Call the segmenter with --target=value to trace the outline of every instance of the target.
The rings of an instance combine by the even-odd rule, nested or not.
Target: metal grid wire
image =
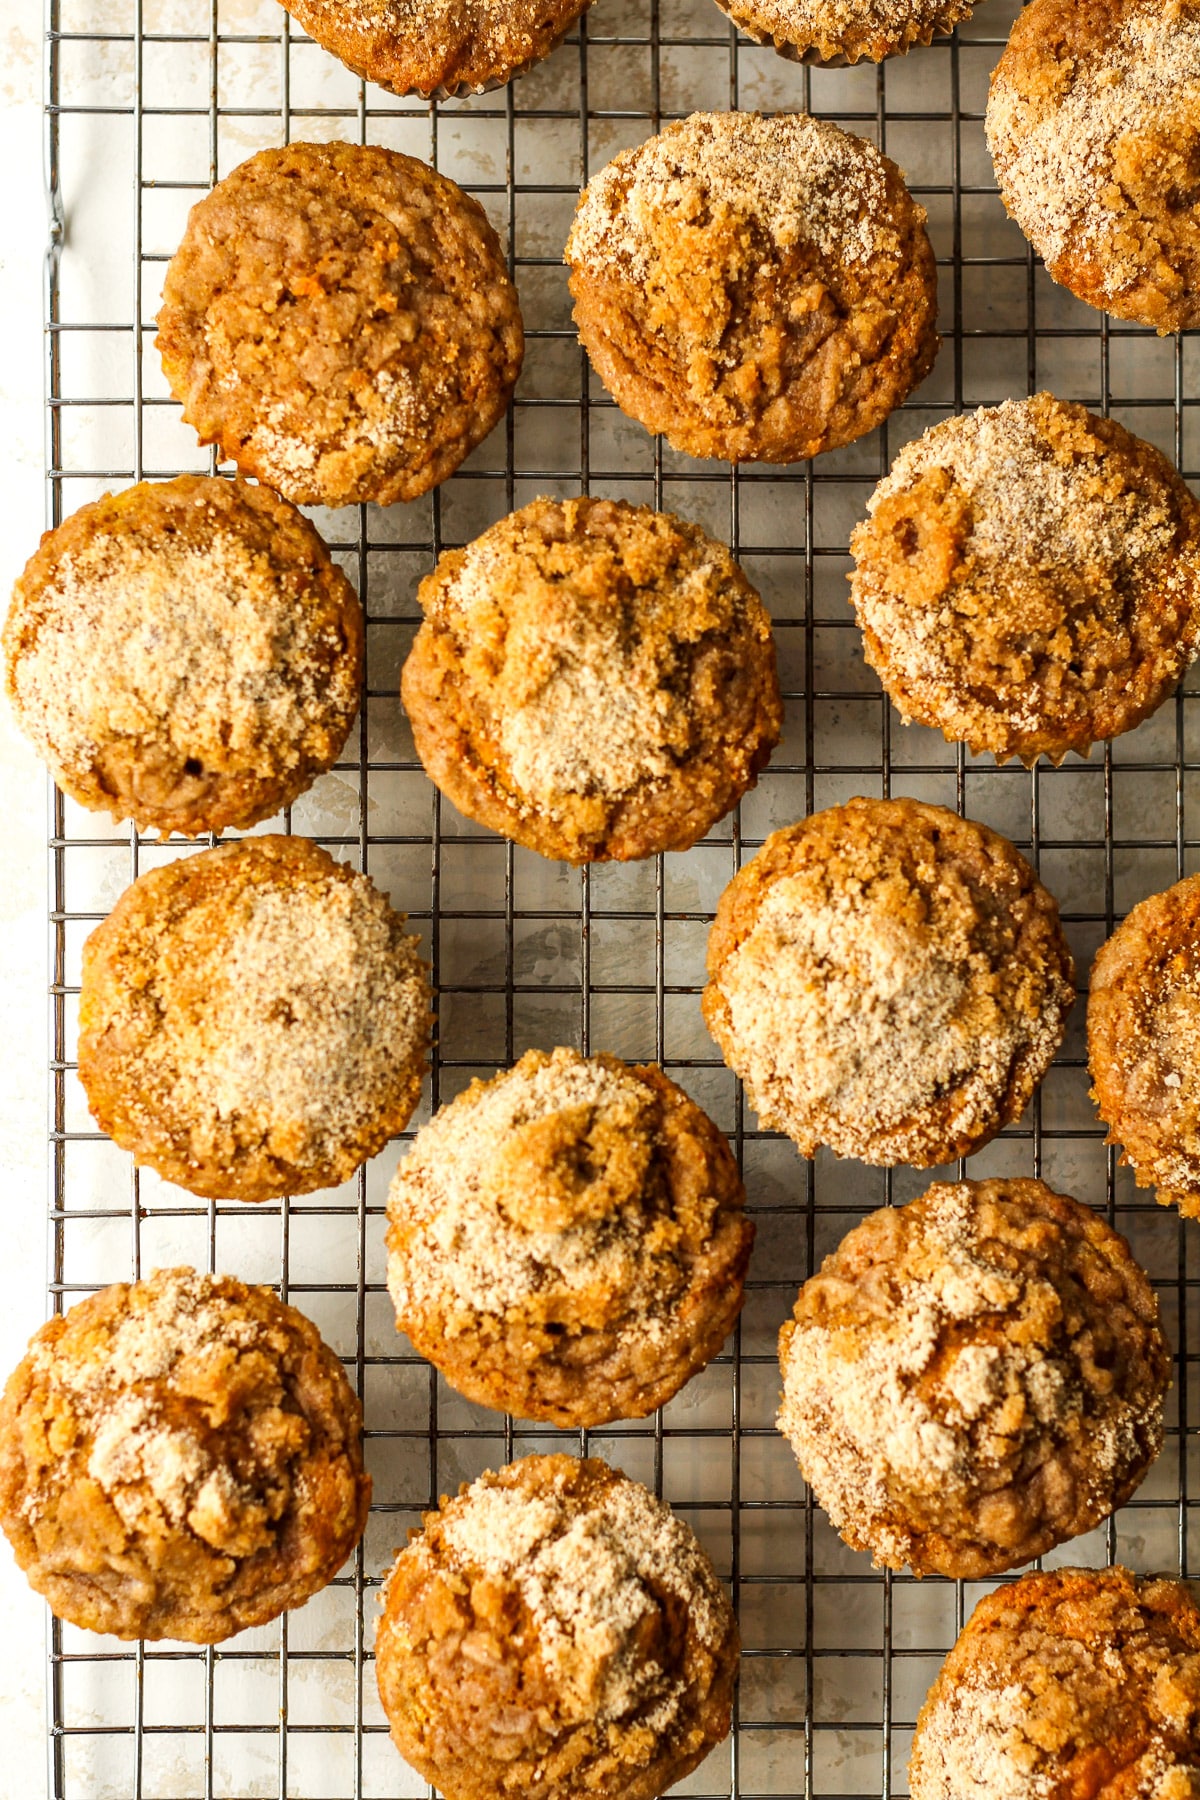
[[[958,38],[874,70],[806,71],[738,38],[709,0],[602,0],[547,63],[503,92],[428,108],[363,86],[293,29],[273,0],[48,0],[48,150],[54,238],[48,284],[49,494],[53,522],[107,488],[213,465],[180,422],[151,349],[158,287],[191,201],[255,149],[293,137],[351,137],[422,154],[481,198],[505,241],[527,321],[527,363],[510,416],[439,491],[412,506],[313,514],[362,595],[368,618],[368,689],[344,760],[283,821],[369,872],[423,932],[439,997],[439,1046],[418,1123],[474,1076],[558,1042],[661,1061],[728,1130],[742,1163],[759,1232],[743,1324],[721,1358],[655,1419],[575,1436],[502,1419],[459,1399],[395,1335],[383,1279],[383,1200],[399,1144],[339,1191],[277,1206],[206,1205],[144,1173],[92,1130],[73,1066],[81,941],[138,872],[189,848],[112,832],[55,793],[49,819],[52,1063],[51,1305],[59,1309],[102,1284],[178,1260],[270,1282],[317,1321],[364,1397],[375,1501],[365,1543],[337,1582],[296,1614],[214,1650],[125,1644],[51,1624],[48,1793],[61,1800],[425,1795],[388,1743],[370,1668],[378,1578],[424,1506],[486,1466],[551,1442],[601,1453],[654,1486],[695,1528],[736,1593],[746,1647],[735,1733],[682,1788],[690,1795],[898,1797],[919,1702],[981,1587],[880,1575],[842,1545],[806,1491],[774,1426],[774,1337],[801,1280],[866,1210],[920,1192],[934,1176],[798,1158],[789,1143],[759,1131],[699,1021],[704,939],[720,889],[772,828],[855,793],[908,795],[949,804],[1008,833],[1031,855],[1060,902],[1081,969],[1131,903],[1200,866],[1200,682],[1132,735],[1060,768],[1000,769],[899,724],[864,663],[845,596],[848,531],[901,443],[946,413],[1047,387],[1123,419],[1195,477],[1200,464],[1200,343],[1114,327],[1049,284],[995,196],[981,125],[986,86],[1017,4],[988,0]],[[437,555],[538,493],[582,489],[672,507],[728,539],[773,610],[787,702],[787,737],[755,793],[690,854],[580,872],[546,862],[473,827],[436,794],[416,763],[395,685],[416,618],[415,584]],[[693,463],[625,421],[591,376],[570,324],[561,249],[581,178],[673,116],[724,106],[812,110],[873,137],[899,161],[928,210],[941,270],[944,347],[932,377],[883,429],[847,450],[786,470]],[[1080,1004],[1066,1046],[1027,1117],[967,1166],[970,1174],[1034,1173],[1108,1211],[1154,1276],[1179,1361],[1163,1456],[1130,1508],[1047,1562],[1124,1560],[1139,1568],[1200,1571],[1200,1226],[1183,1227],[1117,1171],[1088,1098]]]

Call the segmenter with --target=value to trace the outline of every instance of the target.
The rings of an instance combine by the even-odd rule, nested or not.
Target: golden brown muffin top
[[[476,1081],[423,1127],[392,1183],[388,1204],[388,1282],[400,1329],[470,1397],[524,1416],[590,1424],[647,1413],[666,1400],[722,1343],[741,1303],[741,1279],[753,1234],[734,1160],[718,1130],[660,1070],[559,1048],[550,1054],[534,1050],[488,1082]]]
[[[787,1132],[806,1156],[820,1144],[873,1163],[930,1166],[977,1148],[1020,1113],[1055,1054],[1073,998],[1073,967],[1054,901],[1010,842],[983,826],[919,801],[857,799],[775,833],[724,891],[709,940],[704,1017],[765,1125]]]
[[[462,809],[545,854],[578,861],[688,847],[724,814],[751,782],[778,738],[781,712],[770,623],[764,607],[726,547],[694,524],[644,507],[586,497],[564,502],[540,499],[495,524],[464,549],[445,552],[418,592],[426,618],[404,674],[403,694],[424,764]]]
[[[1200,1612],[1188,1584],[1161,1578],[1139,1578],[1120,1567],[1102,1570],[1072,1569],[1028,1575],[981,1599],[931,1690],[919,1717],[909,1772],[912,1800],[1197,1800],[1200,1795]]]
[[[696,113],[616,157],[587,185],[565,251],[583,342],[621,405],[690,454],[792,462],[870,430],[929,368],[936,349],[934,271],[921,208],[913,202],[895,165],[866,140],[808,114]],[[647,395],[613,386],[610,353],[662,389],[663,419],[646,412]]]
[[[1120,1144],[1140,1186],[1157,1188],[1160,1204],[1176,1204],[1183,1216],[1200,1217],[1200,876],[1192,876],[1136,905],[1098,953],[1092,967],[1087,1019],[1089,1063],[1101,1117],[1109,1127],[1109,1142]]]
[[[1045,393],[941,422],[905,446],[868,503],[869,516],[851,537],[852,597],[864,634],[866,655],[905,716],[935,726],[978,751],[1033,760],[1042,751],[1056,759],[1139,724],[1178,679],[1200,642],[1200,505],[1163,455],[1116,424]]]
[[[519,307],[497,237],[482,208],[453,182],[417,159],[376,146],[299,143],[260,152],[240,165],[191,210],[184,238],[166,273],[157,342],[169,384],[203,442],[218,441],[223,454],[300,505],[409,501],[444,479],[502,415],[522,363],[523,337]]]
[[[1123,1240],[1096,1213],[1030,1179],[936,1184],[908,1206],[876,1212],[854,1228],[804,1287],[779,1339],[784,1398],[778,1420],[822,1506],[851,1547],[870,1550],[878,1564],[975,1579],[1016,1566],[1091,1528],[1128,1497],[1162,1447],[1162,1407],[1171,1367],[1151,1286]]]
[[[585,1791],[603,1800],[648,1800],[682,1777],[725,1732],[737,1637],[729,1600],[691,1530],[646,1489],[598,1460],[534,1455],[480,1478],[426,1517],[389,1576],[376,1649],[381,1695],[401,1753],[454,1800],[518,1794],[533,1785],[559,1799]]]
[[[268,489],[186,474],[165,483],[143,483],[85,506],[44,538],[14,589],[4,633],[8,692],[19,721],[63,788],[83,804],[161,831],[196,833],[250,825],[293,798],[339,751],[357,708],[363,637],[362,608],[310,522]]]
[[[287,0],[287,9],[304,30],[358,74],[397,94],[416,92],[424,96],[482,91],[500,85],[548,53],[585,9],[590,0],[458,0]]]
[[[428,987],[415,940],[374,884],[306,839],[266,835],[220,846],[140,875],[85,944],[80,1012],[79,1069],[94,1115],[117,1143],[193,1192],[254,1200],[338,1184],[406,1122],[418,1095],[429,1030]]]
[[[768,37],[779,46],[790,46],[804,53],[803,60],[838,62],[878,61],[951,31],[956,24],[969,17],[977,0],[717,0],[720,5],[753,34]]]
[[[298,1604],[333,1576],[362,1533],[370,1490],[360,1451],[361,1409],[339,1363],[308,1320],[265,1289],[181,1268],[157,1271],[149,1280],[111,1286],[43,1326],[8,1384],[0,1411],[0,1519],[30,1580],[64,1619],[118,1635],[214,1642]]]
[[[1049,273],[1090,304],[1166,332],[1200,323],[1200,0],[1033,0],[1018,17],[991,84],[986,130],[1005,205],[1047,263]]]

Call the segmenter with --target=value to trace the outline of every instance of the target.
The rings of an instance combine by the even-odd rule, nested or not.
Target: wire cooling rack
[[[439,1046],[420,1115],[531,1046],[571,1045],[660,1061],[731,1133],[759,1227],[744,1321],[723,1355],[656,1418],[578,1436],[506,1420],[457,1398],[395,1333],[383,1279],[383,1202],[399,1144],[341,1189],[279,1206],[203,1205],[131,1164],[92,1129],[74,1067],[80,944],[131,878],[189,847],[115,832],[55,794],[49,820],[52,1063],[51,1306],[61,1309],[97,1286],[179,1260],[271,1283],[319,1323],[364,1397],[375,1502],[364,1544],[335,1584],[294,1615],[214,1649],[130,1645],[50,1624],[48,1793],[56,1800],[393,1799],[430,1792],[390,1747],[371,1668],[378,1579],[424,1507],[485,1467],[549,1443],[601,1453],[657,1488],[695,1528],[736,1593],[745,1647],[736,1732],[680,1790],[703,1796],[901,1796],[916,1708],[981,1587],[880,1575],[842,1545],[805,1490],[774,1424],[774,1337],[800,1282],[863,1212],[919,1192],[934,1176],[798,1158],[789,1143],[759,1130],[701,1024],[698,1001],[706,933],[720,889],[772,828],[855,793],[909,795],[952,805],[1015,838],[1060,900],[1083,980],[1094,950],[1131,903],[1200,866],[1200,682],[1134,733],[1061,768],[999,769],[898,722],[864,663],[846,597],[847,538],[872,486],[903,442],[946,413],[1047,387],[1119,417],[1195,477],[1200,466],[1200,343],[1116,327],[1051,286],[999,204],[983,139],[985,89],[1017,5],[986,0],[956,38],[875,70],[807,71],[739,38],[710,0],[601,0],[552,58],[505,91],[430,108],[365,87],[291,27],[274,0],[49,0],[47,120],[53,244],[48,277],[48,461],[52,521],[111,487],[213,465],[180,422],[151,345],[161,277],[193,201],[255,149],[303,137],[379,142],[428,158],[481,199],[505,241],[527,321],[527,361],[511,414],[442,489],[410,506],[313,514],[362,595],[369,620],[367,690],[346,757],[283,821],[371,874],[422,931],[439,995]],[[439,553],[535,495],[583,489],[675,508],[729,541],[773,610],[787,701],[786,739],[756,791],[690,854],[576,872],[509,846],[459,817],[421,773],[397,696],[398,671],[418,618],[414,586]],[[845,451],[785,470],[692,462],[655,442],[610,405],[574,338],[561,254],[581,178],[670,118],[701,108],[811,109],[876,139],[903,167],[928,210],[941,272],[944,347],[933,375],[884,428]],[[1165,1451],[1134,1502],[1106,1527],[1048,1558],[1200,1573],[1200,1227],[1160,1210],[1116,1169],[1087,1096],[1081,1003],[1061,1056],[1026,1118],[969,1163],[969,1174],[1033,1173],[1108,1211],[1151,1272],[1179,1358]]]

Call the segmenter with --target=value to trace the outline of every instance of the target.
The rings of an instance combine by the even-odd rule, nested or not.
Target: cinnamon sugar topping
[[[129,1290],[129,1307],[110,1324],[102,1356],[62,1358],[55,1343],[36,1342],[29,1358],[35,1373],[47,1382],[57,1405],[69,1409],[78,1430],[91,1435],[86,1472],[103,1487],[129,1530],[151,1526],[159,1508],[173,1526],[202,1524],[218,1494],[224,1510],[257,1511],[252,1490],[239,1488],[227,1469],[214,1464],[208,1430],[198,1428],[185,1407],[168,1404],[172,1393],[185,1393],[205,1360],[269,1344],[266,1326],[238,1311],[208,1278],[188,1269],[163,1270]],[[46,1506],[46,1493],[41,1486],[31,1486],[24,1505],[25,1516],[35,1522]]]
[[[273,1193],[337,1184],[406,1122],[418,1095],[423,1050],[428,1036],[428,990],[415,939],[373,884],[306,840],[267,835],[243,840],[151,871],[134,884],[85,948],[79,1069],[94,1112],[112,1136],[194,1191],[260,1200]]]
[[[548,1286],[574,1292],[585,1305],[589,1294],[613,1285],[640,1332],[654,1332],[659,1269],[646,1241],[655,1215],[643,1216],[640,1184],[651,1161],[655,1109],[653,1093],[612,1058],[586,1060],[563,1048],[548,1057],[534,1051],[492,1082],[477,1084],[425,1126],[397,1177],[394,1199],[397,1225],[403,1228],[404,1251],[389,1261],[389,1287],[399,1315],[436,1300],[445,1305],[445,1331],[469,1330],[478,1313],[503,1313]]]
[[[690,1531],[640,1484],[616,1476],[585,1507],[559,1482],[531,1491],[523,1485],[494,1486],[495,1477],[485,1475],[446,1509],[443,1542],[470,1581],[480,1573],[517,1585],[537,1635],[542,1662],[550,1671],[567,1716],[617,1722],[650,1703],[655,1706],[657,1730],[669,1731],[679,1715],[684,1685],[667,1677],[659,1662],[641,1653],[638,1622],[655,1614],[661,1604],[655,1591],[664,1589],[687,1607],[690,1628],[700,1643],[715,1650],[728,1631],[727,1605]]]
[[[1193,272],[1200,246],[1196,225],[1196,150],[1200,140],[1200,7],[1192,0],[1128,0],[1121,6],[1060,5],[1040,0],[1021,19],[993,80],[987,115],[987,134],[1006,204],[1056,277],[1089,301],[1167,331],[1194,322]]]
[[[616,158],[588,185],[565,250],[569,263],[599,265],[615,254],[635,280],[651,276],[664,234],[739,221],[744,235],[744,261],[752,261],[754,241],[764,239],[778,252],[805,242],[832,262],[859,264],[898,254],[899,238],[889,207],[884,163],[874,146],[828,122],[803,114],[696,113]]]
[[[891,1566],[973,1576],[1010,1567],[1099,1521],[1139,1479],[1162,1443],[1162,1400],[1169,1366],[1150,1287],[1121,1240],[1087,1210],[1031,1181],[936,1184],[919,1200],[893,1213],[878,1213],[853,1232],[805,1288],[779,1345],[785,1390],[778,1421],[822,1505],[848,1541]]]
[[[265,555],[215,519],[207,545],[179,547],[169,537],[156,544],[102,536],[61,559],[51,582],[36,599],[40,624],[30,649],[13,666],[16,703],[40,753],[56,767],[92,758],[115,737],[155,737],[164,730],[191,755],[210,750],[215,761],[250,750],[286,763],[288,751],[329,713],[330,652],[314,656],[313,620]],[[331,671],[345,708],[353,707],[353,670],[343,665]]]

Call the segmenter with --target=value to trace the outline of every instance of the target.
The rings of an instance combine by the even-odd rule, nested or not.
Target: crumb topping
[[[777,254],[808,244],[830,263],[864,264],[899,255],[900,238],[891,214],[884,160],[872,144],[808,114],[759,115],[739,113],[696,113],[617,157],[588,185],[566,246],[568,262],[601,266],[615,255],[634,281],[660,282],[664,251],[677,249],[679,236],[698,247],[709,237],[728,238],[732,254],[748,269],[765,240]],[[697,271],[707,258],[692,252]]]
[[[628,503],[583,497],[566,501],[538,499],[495,524],[463,549],[445,552],[418,592],[426,618],[404,668],[401,692],[423,765],[459,809],[544,854],[573,861],[635,857],[696,842],[751,784],[779,736],[781,709],[769,616],[727,548],[691,522]]]
[[[454,1564],[473,1582],[481,1575],[516,1585],[567,1719],[614,1723],[651,1708],[656,1729],[667,1734],[678,1724],[687,1684],[644,1650],[639,1623],[658,1614],[666,1596],[685,1607],[690,1631],[701,1645],[716,1651],[729,1632],[728,1604],[691,1531],[642,1485],[618,1476],[594,1490],[585,1505],[561,1478],[535,1489],[519,1484],[497,1486],[495,1476],[485,1475],[445,1508],[442,1541]],[[412,1547],[422,1553],[421,1538]]]
[[[1200,643],[1200,508],[1165,459],[1112,422],[1041,394],[942,422],[904,448],[868,503],[869,518],[852,535],[852,596],[864,631],[866,652],[904,713],[999,755],[1064,754],[1138,723],[1178,679]]]
[[[662,1071],[562,1049],[529,1052],[490,1081],[476,1081],[422,1128],[393,1181],[388,1200],[388,1283],[399,1327],[459,1392],[515,1415],[583,1426],[648,1414],[717,1353],[738,1313],[753,1230],[733,1156],[717,1127]]]
[[[424,583],[421,599],[432,628],[449,633],[458,647],[464,678],[489,719],[514,788],[556,818],[563,818],[573,794],[619,796],[672,775],[689,755],[704,749],[705,649],[715,637],[755,646],[770,638],[766,615],[726,549],[697,528],[652,510],[585,500],[535,503],[483,533]]]
[[[229,1182],[241,1158],[274,1166],[277,1179],[325,1176],[317,1185],[342,1179],[367,1155],[399,1084],[407,1093],[427,1037],[428,992],[415,940],[372,882],[303,840],[259,836],[210,851],[142,876],[88,943],[81,1010],[80,1070],[93,1105],[117,1091],[118,1116],[107,1125],[125,1138],[124,1122],[138,1125],[136,1148],[178,1159],[185,1146],[188,1169],[212,1162]]]
[[[332,1579],[363,1531],[371,1492],[361,1455],[362,1410],[339,1362],[309,1321],[264,1287],[176,1267],[93,1293],[41,1327],[0,1398],[0,1523],[32,1587],[47,1598],[55,1615],[77,1626],[118,1636],[212,1644],[298,1605]]]
[[[1200,1616],[1186,1584],[1158,1579],[1139,1580],[1121,1567],[1027,1576],[981,1600],[933,1687],[919,1718],[909,1775],[913,1800],[1057,1800],[1068,1791],[1133,1800],[1195,1800],[1200,1793]]]
[[[286,766],[333,706],[352,710],[358,695],[354,669],[344,660],[329,668],[341,645],[336,621],[308,606],[295,578],[273,567],[269,557],[215,517],[205,545],[130,540],[124,535],[100,536],[59,559],[52,578],[25,607],[37,614],[36,636],[13,667],[12,686],[22,718],[42,755],[55,766],[91,761],[103,754],[113,737],[150,738],[165,734],[183,753],[217,765],[257,752],[270,763]]]
[[[916,1160],[920,1143],[950,1113],[936,1140],[944,1148],[947,1128],[967,1142],[995,1129],[1010,1082],[1022,1066],[1044,1070],[1052,1060],[1071,998],[1069,958],[1026,864],[1008,846],[1006,872],[974,840],[980,828],[963,821],[939,828],[940,809],[916,809],[908,822],[888,803],[860,801],[792,828],[792,855],[778,833],[778,854],[748,866],[728,893],[755,891],[753,915],[712,972],[705,1010],[765,1124],[790,1133],[806,1155],[824,1141],[840,1153],[879,1161]],[[1036,960],[1024,947],[1047,938]]]
[[[1170,241],[1194,213],[1196,200],[1195,155],[1200,135],[1200,9],[1190,0],[1134,0],[1129,4],[1101,9],[1092,34],[1081,40],[1042,5],[1054,35],[1036,63],[1034,39],[1021,38],[1019,56],[1011,48],[994,77],[987,115],[987,132],[1006,202],[1053,272],[1083,258],[1095,268],[1106,292],[1116,297],[1149,279],[1173,286],[1161,262],[1171,263]]]
[[[1014,1565],[1097,1522],[1144,1472],[1162,1444],[1162,1406],[1170,1369],[1151,1288],[1122,1241],[1093,1213],[1031,1181],[936,1184],[918,1201],[864,1221],[806,1285],[780,1341],[783,1399],[778,1422],[832,1521],[855,1547],[869,1547],[887,1565],[973,1575]],[[926,1538],[957,1544],[978,1566],[949,1566],[944,1551],[930,1551]]]
[[[362,650],[362,614],[355,593],[308,520],[274,493],[243,482],[187,474],[166,482],[145,482],[82,507],[44,538],[16,584],[4,631],[8,693],[22,726],[64,790],[82,804],[166,833],[245,828],[290,801],[337,758],[357,706]]]
[[[913,201],[900,170],[868,141],[809,114],[696,113],[612,159],[583,192],[565,251],[580,338],[605,386],[628,414],[691,456],[792,463],[852,441],[877,425],[928,372],[938,348],[936,267],[923,209]]]
[[[612,1058],[586,1058],[559,1048],[549,1056],[533,1051],[491,1082],[478,1082],[426,1125],[396,1177],[392,1200],[396,1254],[389,1264],[389,1286],[398,1314],[438,1301],[448,1335],[472,1328],[479,1313],[502,1313],[525,1304],[538,1289],[563,1289],[585,1314],[603,1311],[602,1293],[615,1290],[637,1329],[651,1332],[679,1277],[661,1290],[672,1233],[669,1195],[664,1192],[655,1093]]]
[[[191,1039],[192,1056],[180,1071],[183,1104],[227,1118],[239,1112],[298,1123],[319,1154],[330,1154],[362,1122],[364,1077],[371,1064],[402,1052],[419,1032],[423,997],[412,968],[394,963],[390,920],[364,882],[331,884],[318,908],[310,893],[268,888],[257,892],[227,937],[202,1025]],[[171,1059],[173,1046],[163,1044],[164,1058]]]
[[[239,1358],[242,1383],[248,1372],[263,1382],[262,1405],[251,1440],[264,1453],[277,1454],[286,1439],[295,1455],[306,1449],[310,1433],[302,1417],[288,1409],[275,1365],[283,1345],[278,1321],[246,1312],[215,1278],[176,1268],[129,1287],[127,1309],[110,1318],[98,1338],[72,1343],[73,1354],[63,1354],[60,1340],[36,1340],[29,1359],[35,1379],[47,1386],[46,1408],[61,1418],[54,1430],[64,1450],[76,1439],[88,1441],[85,1472],[102,1487],[127,1530],[153,1533],[164,1518],[227,1554],[245,1557],[269,1545],[290,1484],[264,1497],[264,1473],[244,1451],[241,1480],[224,1457],[225,1445],[213,1429],[221,1410],[194,1404],[223,1370],[229,1379]],[[78,1476],[73,1459],[65,1456],[29,1486],[21,1511],[34,1526]],[[237,1384],[233,1384],[224,1411],[237,1407]]]

